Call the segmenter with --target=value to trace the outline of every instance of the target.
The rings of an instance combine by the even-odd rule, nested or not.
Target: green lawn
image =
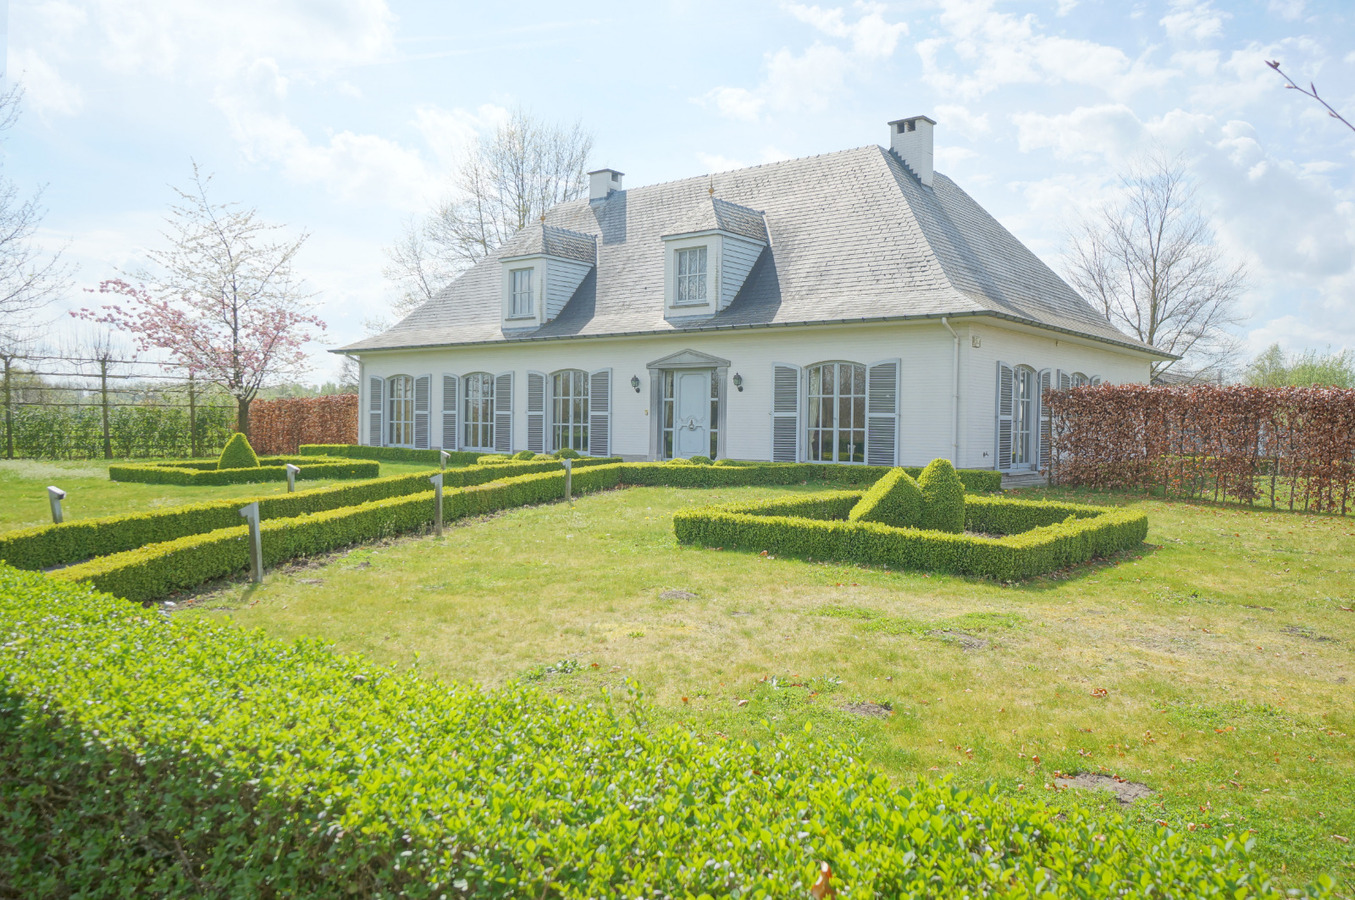
[[[851,568],[677,546],[670,515],[684,506],[786,494],[784,487],[699,490],[630,488],[563,504],[524,509],[450,529],[443,539],[410,536],[274,573],[261,588],[234,583],[196,596],[180,614],[218,616],[283,637],[320,636],[340,648],[444,678],[494,684],[521,678],[584,700],[633,679],[652,703],[655,719],[686,722],[701,733],[756,738],[770,728],[860,740],[862,753],[893,773],[930,772],[1047,796],[1056,803],[1087,802],[1049,788],[1054,772],[1100,772],[1144,782],[1158,793],[1126,811],[1146,827],[1160,819],[1203,840],[1251,828],[1263,859],[1291,885],[1330,871],[1349,893],[1355,883],[1355,809],[1355,711],[1351,702],[1355,655],[1355,568],[1351,520],[1058,491],[1060,498],[1139,505],[1150,515],[1150,546],[1137,556],[1019,585]],[[664,599],[670,589],[696,596]]]
[[[146,511],[154,508],[223,499],[256,497],[286,492],[286,482],[194,487],[113,482],[109,480],[106,461],[91,460],[69,461],[0,460],[0,531],[51,523],[47,486],[54,485],[68,492],[62,507],[67,520]],[[381,462],[381,476],[413,473],[429,469],[427,465],[404,464]],[[298,490],[352,482],[348,480],[318,479],[297,481]]]

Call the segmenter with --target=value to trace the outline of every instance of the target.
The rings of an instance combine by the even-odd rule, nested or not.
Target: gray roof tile
[[[357,351],[555,338],[872,319],[990,314],[1138,348],[1147,346],[1122,334],[946,176],[936,174],[932,188],[923,187],[891,151],[871,146],[615,192],[602,201],[577,200],[550,209],[544,225],[525,229],[496,254],[478,264],[390,330],[342,348]],[[663,316],[664,237],[714,227],[769,242],[736,298],[724,312],[692,324],[669,323]],[[530,332],[506,336],[501,329],[500,258],[524,253],[523,247],[547,246],[555,233],[597,238],[596,266],[556,319]]]

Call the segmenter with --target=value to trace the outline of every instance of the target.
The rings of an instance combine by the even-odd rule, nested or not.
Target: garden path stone
[[[1101,790],[1113,793],[1123,806],[1152,795],[1154,791],[1145,784],[1129,781],[1106,775],[1094,773],[1082,773],[1076,775],[1055,777],[1054,782],[1057,787],[1090,790]]]

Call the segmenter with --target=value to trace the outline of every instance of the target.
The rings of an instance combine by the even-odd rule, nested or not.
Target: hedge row
[[[235,525],[92,559],[52,573],[61,580],[88,582],[99,589],[133,601],[150,601],[239,571],[249,566],[246,526]],[[265,568],[295,558],[423,528],[434,521],[434,492],[430,489],[418,493],[287,518],[272,518],[261,523],[261,539]],[[526,475],[472,487],[444,490],[444,521],[564,498],[563,470]],[[621,465],[587,467],[573,474],[572,490],[576,495],[618,486],[621,479]]]
[[[1009,896],[1269,898],[1284,896],[1236,837],[1188,843],[1185,834],[1131,826],[1118,816],[1097,819],[1074,805],[1059,812],[1035,800],[917,780],[900,787],[835,744],[706,740],[680,728],[651,729],[640,707],[578,706],[526,686],[484,690],[426,679],[328,652],[318,641],[285,643],[226,625],[166,618],[77,586],[0,566],[0,777],[8,800],[0,806],[0,869],[10,896],[229,897],[807,897],[820,860],[831,863],[837,897]]]
[[[22,569],[45,569],[240,524],[239,509],[252,502],[259,502],[261,519],[281,519],[431,490],[428,480],[437,470],[419,473],[381,478],[350,485],[339,485],[288,494],[235,499],[177,506],[152,512],[79,520],[0,533],[0,559]],[[531,472],[561,470],[560,463],[543,461],[445,470],[444,487],[464,487]],[[615,462],[600,459],[576,462],[576,469]]]
[[[720,461],[713,465],[674,464],[670,463],[637,464],[633,475],[627,475],[627,483],[688,487],[706,487],[776,485],[798,484],[808,481],[820,481],[832,484],[874,484],[894,467],[800,463],[769,463],[741,462],[724,464]],[[1001,490],[1001,476],[999,472],[983,470],[956,470],[968,493],[993,493]],[[902,467],[910,476],[917,478],[923,470],[918,467]]]
[[[186,456],[194,452],[214,454],[220,451],[234,430],[235,409],[218,406],[199,405],[191,418],[188,406],[166,406],[148,402],[137,406],[112,406],[109,411],[109,441],[112,454],[116,458]],[[97,401],[92,405],[80,407],[16,404],[12,414],[14,454],[20,458],[104,458],[103,411]],[[0,447],[5,447],[8,436],[4,417],[0,415]]]
[[[975,532],[1023,521],[1040,523],[1029,529],[994,539],[965,534],[894,528],[873,522],[847,522],[841,506],[859,501],[861,492],[820,494],[824,508],[818,516],[757,514],[739,506],[678,511],[673,518],[678,542],[700,546],[761,551],[781,555],[901,569],[934,571],[1011,581],[1027,578],[1138,546],[1147,535],[1146,515],[1124,510],[978,497],[966,497],[967,528]]]
[[[320,457],[262,457],[258,467],[218,469],[215,463],[193,462],[171,462],[148,465],[109,465],[109,480],[123,482],[193,486],[212,486],[279,481],[286,481],[286,463],[299,466],[298,480],[323,479],[372,478],[379,476],[379,463]]]
[[[320,456],[377,460],[393,462],[440,465],[440,451],[436,449],[417,449],[394,447],[375,447],[353,444],[301,444],[298,452],[304,456]],[[473,466],[481,454],[467,451],[450,451],[449,466]]]
[[[296,454],[300,445],[308,443],[354,442],[358,439],[359,396],[355,393],[309,397],[283,398],[273,400],[256,400],[251,404],[250,415],[251,443],[259,452]]]

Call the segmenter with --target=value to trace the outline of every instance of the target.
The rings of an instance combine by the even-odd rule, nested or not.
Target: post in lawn
[[[429,478],[434,488],[435,498],[434,510],[435,532],[438,537],[443,537],[443,475],[440,473]]]
[[[259,510],[258,502],[256,501],[239,510],[239,514],[247,521],[249,533],[251,567],[252,573],[251,578],[254,583],[263,583],[263,559],[262,555]]]
[[[445,450],[439,450],[440,460],[440,468],[445,469],[451,456],[449,452]]]
[[[63,514],[61,502],[67,495],[66,491],[54,486],[49,486],[47,489],[51,509],[51,513],[54,524],[61,524],[63,521]]]
[[[567,458],[562,460],[565,472],[565,500],[572,503],[572,460]]]
[[[288,493],[295,492],[295,479],[297,474],[301,471],[300,468],[289,463],[285,465],[288,488]]]

